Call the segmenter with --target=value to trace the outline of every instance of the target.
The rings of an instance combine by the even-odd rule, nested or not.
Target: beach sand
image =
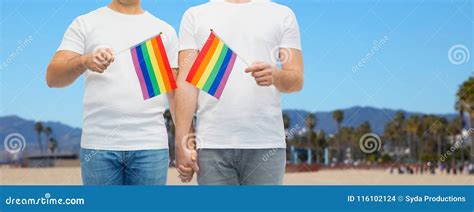
[[[474,175],[448,175],[444,174],[438,175],[405,175],[391,174],[384,170],[372,170],[347,169],[343,170],[323,170],[316,172],[287,173],[284,178],[284,185],[474,185]],[[20,168],[0,167],[0,185],[81,185],[80,168],[76,167],[37,168]],[[177,173],[174,168],[170,168],[168,174],[168,185],[197,185],[195,177],[191,183],[185,184],[181,183],[177,177]]]

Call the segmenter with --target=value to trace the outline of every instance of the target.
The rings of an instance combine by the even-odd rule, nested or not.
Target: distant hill
[[[6,136],[12,133],[20,133],[25,139],[26,144],[23,153],[30,155],[38,155],[40,152],[36,133],[34,130],[35,121],[21,118],[17,116],[5,116],[0,118],[0,138],[2,142],[2,146],[0,154],[0,161],[5,161],[9,154],[5,151],[3,143]],[[44,127],[50,126],[53,132],[52,135],[58,142],[57,154],[78,154],[80,149],[81,128],[74,128],[59,122],[50,122],[42,122]],[[47,139],[43,135],[42,141],[45,149],[47,144]]]
[[[381,109],[370,107],[352,107],[343,110],[344,114],[343,126],[357,127],[365,121],[369,122],[374,132],[378,134],[382,134],[386,123],[392,119],[398,110],[386,109]],[[2,141],[11,133],[19,133],[25,137],[26,143],[26,147],[23,153],[30,155],[38,155],[39,151],[36,132],[34,130],[34,125],[35,121],[31,120],[27,120],[17,116],[0,117],[0,141]],[[57,139],[58,143],[58,153],[63,154],[78,154],[80,149],[81,129],[68,126],[59,122],[48,122],[43,122],[44,127],[48,126],[53,129],[53,137]],[[325,131],[332,134],[336,132],[336,127],[332,117],[332,111],[328,112],[316,112],[317,122],[316,129]],[[297,123],[300,127],[304,127],[304,119],[309,112],[302,110],[283,110],[290,116],[290,126],[294,127]],[[0,153],[0,162],[5,160],[9,155],[4,149],[3,144]],[[409,112],[404,111],[407,118],[413,115],[421,115],[421,113]],[[450,120],[457,116],[454,114],[441,115]],[[43,138],[43,146],[46,142],[46,138]]]
[[[344,120],[342,124],[343,127],[357,127],[364,122],[368,121],[373,131],[378,134],[383,134],[384,128],[387,122],[391,121],[395,114],[400,111],[404,112],[407,118],[414,115],[423,115],[423,113],[413,112],[409,112],[401,110],[385,109],[380,109],[372,107],[363,107],[357,106],[346,109],[343,109],[344,115]],[[332,111],[327,112],[314,112],[317,120],[316,130],[323,130],[328,133],[333,134],[336,132],[336,125],[332,117]],[[290,127],[295,127],[297,123],[299,127],[304,127],[304,120],[309,112],[304,110],[284,110],[283,112],[288,114],[290,118]],[[458,115],[454,114],[435,114],[441,116],[442,116],[450,120],[454,119]]]

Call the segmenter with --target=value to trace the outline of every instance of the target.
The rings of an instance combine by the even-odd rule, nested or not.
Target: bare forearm
[[[60,59],[56,59],[56,61],[52,61],[48,67],[46,78],[48,86],[51,87],[65,87],[71,84],[81,75],[87,70],[85,66],[82,61],[82,56],[78,56],[71,59],[65,61]]]
[[[304,82],[303,75],[302,71],[291,71],[281,70],[273,73],[274,86],[281,92],[288,93],[300,91],[303,87]]]
[[[176,122],[175,120],[176,128],[176,149],[179,150],[187,145],[186,144],[182,144],[183,138],[191,132],[194,113],[196,109],[197,93],[194,87],[184,82],[178,84],[179,89],[175,93],[175,112]]]

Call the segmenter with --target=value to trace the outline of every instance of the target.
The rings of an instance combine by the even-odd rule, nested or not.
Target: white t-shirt
[[[244,72],[245,68],[250,65],[245,62],[263,61],[276,64],[273,54],[281,47],[288,48],[301,49],[299,28],[294,13],[287,7],[271,2],[252,2],[239,4],[224,2],[211,2],[188,9],[182,19],[179,35],[180,45],[180,50],[193,49],[200,50],[209,36],[211,28],[239,57],[236,61],[220,100],[216,99],[203,91],[199,92],[196,128],[198,148],[214,148],[221,149],[230,148],[239,149],[286,148],[281,106],[280,93],[274,86],[266,87],[258,86],[252,76]]]
[[[119,54],[118,52],[129,48],[162,32],[162,38],[172,68],[177,68],[178,40],[175,30],[168,24],[147,12],[137,15],[128,15],[117,12],[107,7],[103,7],[84,15],[80,16],[74,20],[65,33],[63,40],[58,50],[67,50],[82,54],[87,54],[98,48],[105,47],[112,48],[116,53],[114,62],[101,74],[90,71],[85,72],[85,83],[83,125],[81,144],[82,148],[92,149],[126,151],[152,149],[168,149],[168,138],[163,115],[165,108],[166,95],[161,95],[148,100],[143,100],[138,78],[134,69],[132,58],[129,49]]]

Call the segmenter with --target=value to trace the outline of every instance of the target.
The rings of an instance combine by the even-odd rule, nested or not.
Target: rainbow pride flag
[[[212,30],[210,35],[202,49],[199,53],[197,58],[190,70],[188,75],[186,81],[192,84],[198,88],[208,93],[219,100],[221,96],[234,65],[237,55],[220,39],[219,39]]]
[[[143,42],[130,49],[135,69],[141,88],[142,93],[145,100],[176,89],[176,84],[161,37],[161,32],[159,35]]]

